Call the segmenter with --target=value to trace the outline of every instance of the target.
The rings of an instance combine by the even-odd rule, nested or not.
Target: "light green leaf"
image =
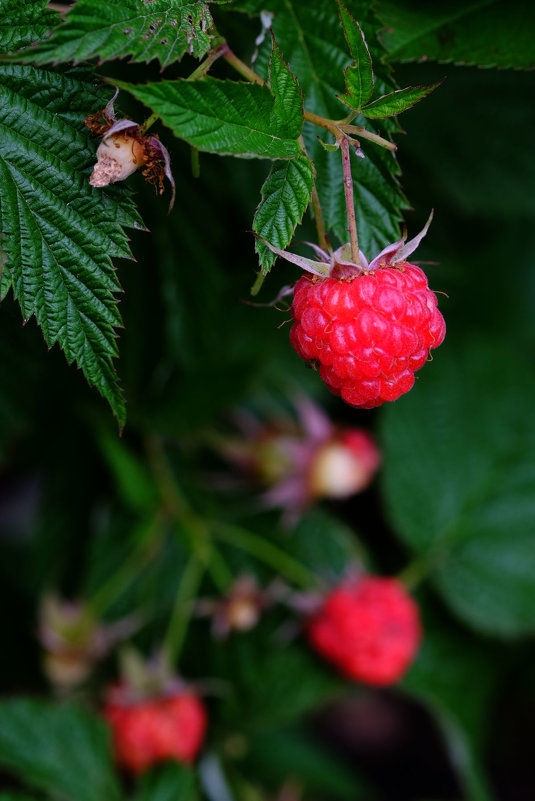
[[[384,95],[363,108],[361,110],[362,115],[368,118],[384,118],[397,115],[410,108],[416,103],[428,95],[442,83],[442,80],[429,86],[417,86],[404,88]]]
[[[477,341],[457,347],[447,344],[436,353],[433,364],[425,367],[416,387],[408,395],[383,411],[382,439],[384,459],[382,474],[385,503],[395,531],[419,557],[421,569],[428,573],[450,608],[465,622],[484,633],[512,637],[534,632],[533,600],[535,596],[535,546],[533,536],[535,513],[535,424],[532,412],[535,382],[531,371],[514,355],[518,343],[510,343],[508,348],[498,343],[482,344]]]
[[[310,201],[314,178],[313,166],[307,157],[301,156],[295,159],[275,162],[262,189],[262,199],[256,211],[253,223],[253,230],[275,247],[283,250],[290,244],[296,227],[300,222]],[[260,265],[264,274],[268,272],[276,259],[276,255],[258,238],[255,246],[260,258]]]
[[[274,98],[274,116],[282,130],[287,129],[289,137],[299,136],[301,132],[303,123],[303,97],[298,82],[285,62],[274,40],[269,70],[269,85]]]
[[[371,56],[361,27],[343,4],[338,0],[339,11],[348,45],[355,63],[345,69],[345,79],[347,94],[338,98],[357,111],[368,101],[373,91],[374,81]]]
[[[190,0],[124,0],[120,2],[102,2],[98,0],[78,0],[50,39],[43,43],[31,58],[39,63],[69,61],[78,62],[98,57],[100,61],[128,57],[135,62],[146,62],[157,58],[163,67],[181,59],[187,53],[201,59],[211,47],[212,36],[210,32],[213,22],[206,3]]]
[[[395,0],[379,0],[376,11],[386,27],[382,39],[392,61],[412,61],[425,59],[461,64],[503,68],[532,69],[535,65],[535,52],[533,46],[533,31],[535,27],[535,5],[519,0],[511,0],[505,3],[500,0],[441,0],[437,2],[423,4],[417,0],[408,0],[400,3]]]
[[[57,20],[57,13],[47,8],[47,0],[26,0],[22,2],[18,0],[0,0],[0,53],[9,53],[20,49],[43,38]]]
[[[191,768],[175,763],[168,763],[162,767],[158,768],[143,776],[133,801],[196,801],[199,797],[196,785],[195,774]]]
[[[85,116],[105,104],[110,91],[97,91],[89,75],[80,71],[61,72],[20,65],[2,65],[0,69],[0,224],[6,261],[0,280],[0,297],[4,297],[11,287],[26,320],[34,315],[50,347],[58,342],[69,362],[75,361],[87,379],[109,402],[120,423],[124,423],[125,409],[112,362],[117,353],[115,328],[121,324],[115,294],[120,289],[109,257],[131,258],[123,226],[142,227],[138,216],[124,189],[95,190],[88,183],[89,168],[95,157],[95,147],[83,122]]]
[[[297,140],[301,130],[281,119],[281,106],[267,86],[253,85],[240,82],[223,81],[211,78],[199,81],[177,80],[136,86],[128,84],[119,84],[148,106],[161,117],[163,123],[171,128],[176,136],[185,140],[199,150],[218,154],[279,159],[297,157],[301,152]]]
[[[27,784],[68,801],[94,801],[99,798],[108,801],[119,801],[120,793],[116,777],[112,769],[108,733],[105,725],[100,719],[78,706],[33,699],[17,698],[0,703],[0,765],[18,775]]]

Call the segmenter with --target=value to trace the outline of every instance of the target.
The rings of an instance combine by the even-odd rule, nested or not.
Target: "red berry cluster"
[[[104,715],[111,727],[117,761],[124,767],[134,773],[139,773],[156,763],[170,759],[174,759],[182,763],[188,763],[194,760],[203,743],[207,722],[206,711],[200,699],[190,691],[128,703],[121,698],[121,688],[113,688],[104,710]]]
[[[325,598],[320,609],[310,620],[307,627],[307,634],[312,646],[344,674],[353,679],[377,686],[392,684],[401,678],[415,657],[421,637],[418,607],[398,580],[390,578],[366,577],[346,583],[330,592]]]
[[[341,279],[305,275],[299,279],[295,287],[292,314],[295,321],[290,334],[291,343],[301,358],[318,363],[320,375],[331,391],[353,406],[369,408],[394,400],[411,389],[414,383],[414,372],[420,369],[428,358],[429,351],[441,344],[445,335],[445,322],[438,308],[435,294],[429,289],[426,276],[420,268],[406,262]]]

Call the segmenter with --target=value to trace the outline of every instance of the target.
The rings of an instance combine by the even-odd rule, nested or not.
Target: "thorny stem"
[[[343,136],[339,141],[342,155],[342,161],[344,180],[344,188],[347,212],[348,230],[350,238],[351,256],[352,262],[359,267],[360,261],[359,248],[356,223],[353,186],[353,180],[351,170],[349,140],[347,136]]]

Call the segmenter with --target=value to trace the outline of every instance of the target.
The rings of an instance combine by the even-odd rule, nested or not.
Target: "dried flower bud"
[[[105,137],[97,150],[97,162],[89,179],[89,183],[95,187],[103,187],[115,182],[124,180],[146,163],[147,159],[146,149],[143,140],[128,130]]]

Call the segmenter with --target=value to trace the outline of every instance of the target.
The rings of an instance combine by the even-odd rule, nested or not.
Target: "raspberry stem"
[[[215,536],[248,553],[276,570],[290,581],[301,587],[308,589],[313,586],[318,584],[318,577],[300,562],[295,559],[264,538],[248,530],[232,524],[224,523],[216,523],[214,529]]]
[[[353,179],[351,171],[349,140],[347,136],[343,135],[339,140],[340,147],[342,155],[342,161],[344,180],[344,188],[347,214],[348,230],[350,238],[351,256],[351,260],[355,265],[360,266],[360,260],[354,201]]]

